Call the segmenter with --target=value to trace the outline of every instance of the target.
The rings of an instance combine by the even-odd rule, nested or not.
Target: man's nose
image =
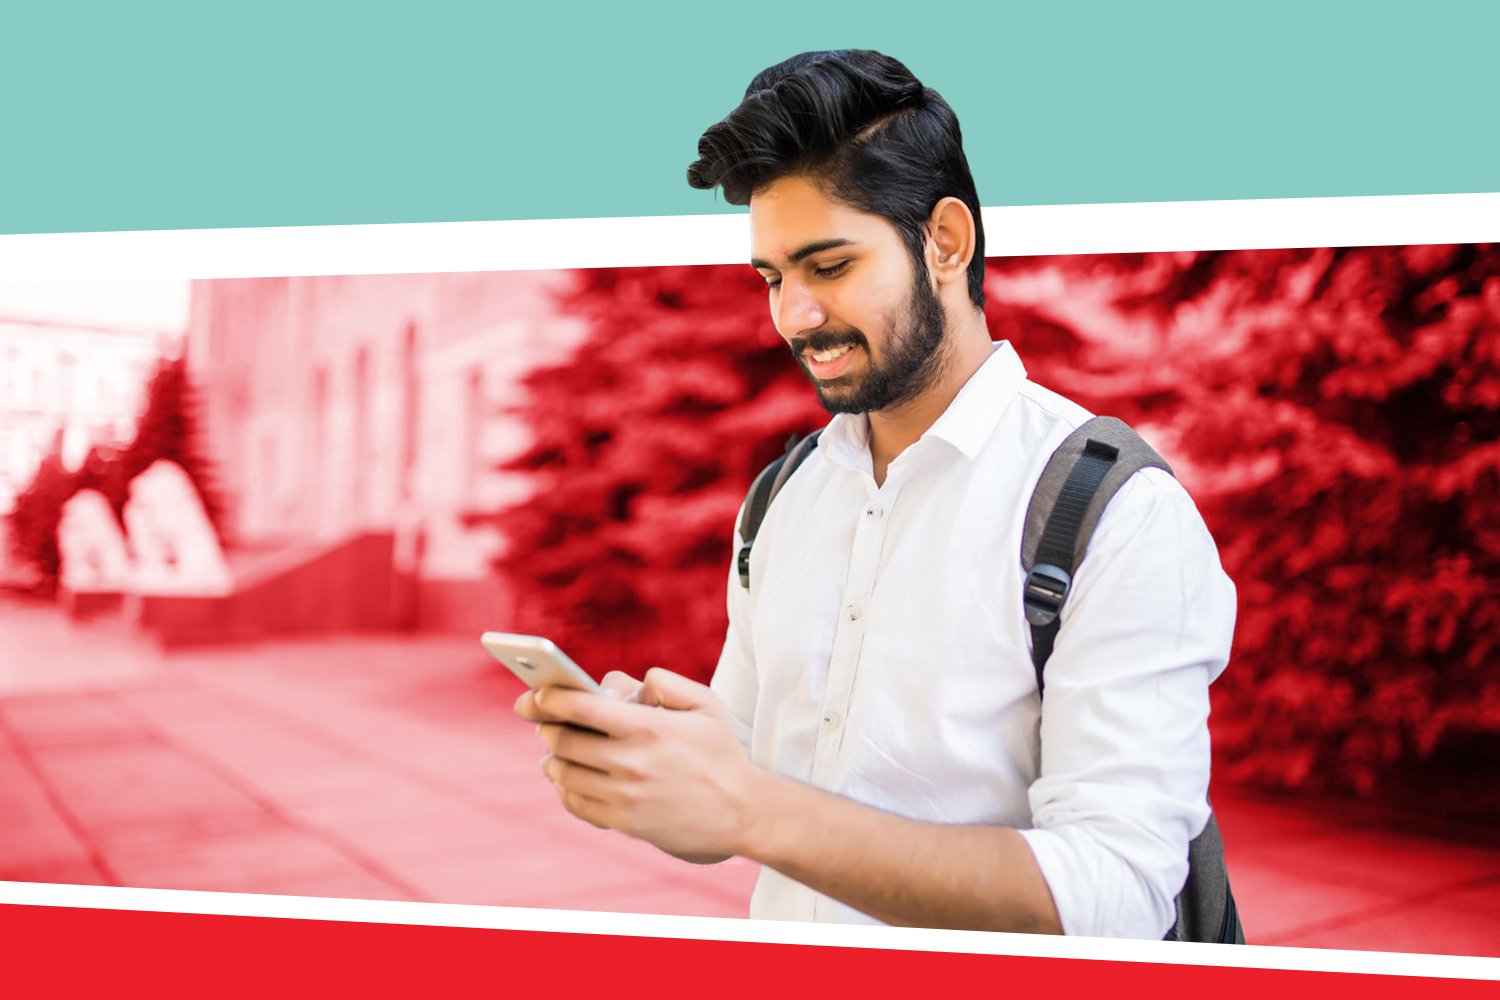
[[[778,330],[783,337],[789,339],[822,327],[827,321],[826,311],[815,293],[806,285],[800,282],[784,279],[782,285],[774,319]]]

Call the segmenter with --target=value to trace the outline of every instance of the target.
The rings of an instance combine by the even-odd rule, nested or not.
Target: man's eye
[[[776,289],[780,287],[781,281],[779,278],[775,279],[770,279],[766,279],[766,284],[769,289]]]
[[[836,276],[848,267],[849,261],[845,260],[827,267],[819,268],[815,269],[815,273],[818,277],[827,278]]]

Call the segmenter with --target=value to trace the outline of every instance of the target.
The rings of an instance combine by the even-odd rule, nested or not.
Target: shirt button
[[[857,605],[851,605],[846,608],[846,616],[851,622],[859,620],[861,616],[861,608]]]
[[[842,719],[841,714],[835,711],[825,712],[822,718],[823,725],[829,729],[836,729],[841,723]]]
[[[878,504],[867,508],[865,513],[871,520],[879,520],[883,515],[883,510]]]

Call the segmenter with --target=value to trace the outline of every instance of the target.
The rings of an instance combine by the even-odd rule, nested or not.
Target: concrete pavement
[[[353,636],[263,643],[161,654],[117,623],[68,624],[54,608],[3,601],[0,618],[0,879],[719,916],[744,916],[757,868],[740,858],[718,866],[691,866],[620,835],[593,829],[566,814],[537,766],[542,749],[530,727],[509,711],[520,686],[464,637]],[[1500,847],[1424,838],[1341,821],[1338,809],[1320,810],[1219,790],[1215,794],[1237,899],[1253,943],[1500,956]]]

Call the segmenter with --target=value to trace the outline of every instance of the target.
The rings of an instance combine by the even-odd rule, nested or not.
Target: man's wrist
[[[737,830],[732,850],[735,855],[765,864],[775,842],[777,828],[786,820],[785,793],[790,781],[759,765],[751,763],[742,787],[742,820]]]

